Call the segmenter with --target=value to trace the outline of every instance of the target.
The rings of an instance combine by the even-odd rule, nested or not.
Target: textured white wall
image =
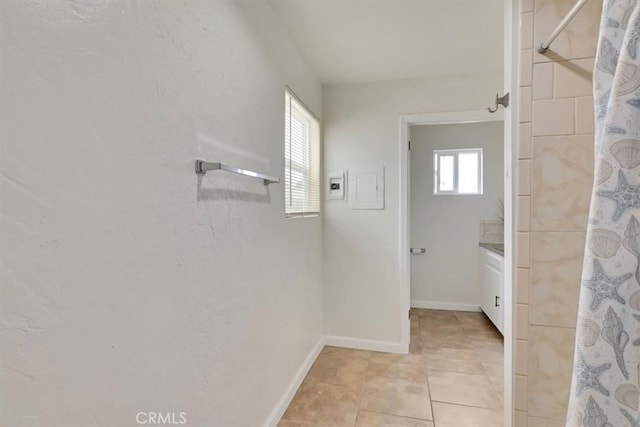
[[[3,0],[0,4],[2,74],[0,183],[1,197],[1,286],[2,396],[1,426],[134,426],[137,411],[184,411],[190,426],[262,425],[322,332],[322,232],[320,219],[285,220],[282,184],[265,188],[260,181],[214,172],[199,180],[192,171],[195,158],[224,161],[282,177],[284,85],[288,84],[318,115],[322,110],[321,87],[282,30],[268,5],[261,1],[40,1]]]
[[[499,211],[498,200],[503,197],[504,189],[503,172],[504,168],[503,121],[467,124],[415,126],[411,128],[411,247],[426,247],[425,255],[412,255],[411,301],[479,305],[478,272],[478,229],[480,220],[497,220]],[[483,148],[484,195],[455,196],[433,195],[434,172],[433,155],[435,149]]]
[[[326,87],[324,91],[324,166],[326,170],[346,170],[352,168],[385,166],[385,210],[350,210],[347,202],[328,202],[324,211],[324,286],[325,332],[331,335],[399,343],[401,338],[400,311],[401,275],[399,253],[400,235],[400,181],[400,151],[399,145],[400,117],[404,114],[474,110],[480,110],[489,106],[502,86],[502,75],[489,74],[450,76],[425,80],[412,80]]]

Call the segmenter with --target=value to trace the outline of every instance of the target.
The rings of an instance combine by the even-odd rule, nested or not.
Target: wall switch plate
[[[341,171],[330,171],[326,173],[326,190],[327,200],[344,200],[346,183],[345,176],[345,172]]]

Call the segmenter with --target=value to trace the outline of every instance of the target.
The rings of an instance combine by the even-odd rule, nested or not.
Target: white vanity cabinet
[[[482,310],[494,324],[503,335],[503,322],[504,314],[503,305],[504,283],[504,257],[486,248],[480,248],[480,282],[481,302],[480,306]]]

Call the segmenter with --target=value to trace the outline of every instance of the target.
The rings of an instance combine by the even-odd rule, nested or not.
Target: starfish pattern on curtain
[[[640,88],[640,0],[604,0],[594,75],[595,126],[595,176],[589,218],[576,335],[574,368],[567,419],[567,427],[640,427],[640,221]]]

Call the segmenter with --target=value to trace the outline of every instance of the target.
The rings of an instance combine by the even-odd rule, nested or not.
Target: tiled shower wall
[[[516,214],[515,261],[516,265],[515,292],[514,418],[516,427],[549,427],[564,426],[570,386],[577,308],[586,228],[593,174],[593,116],[592,75],[602,0],[590,0],[553,44],[547,55],[539,55],[535,49],[558,24],[574,4],[576,0],[521,0],[520,47],[520,76],[519,135],[517,147]]]

